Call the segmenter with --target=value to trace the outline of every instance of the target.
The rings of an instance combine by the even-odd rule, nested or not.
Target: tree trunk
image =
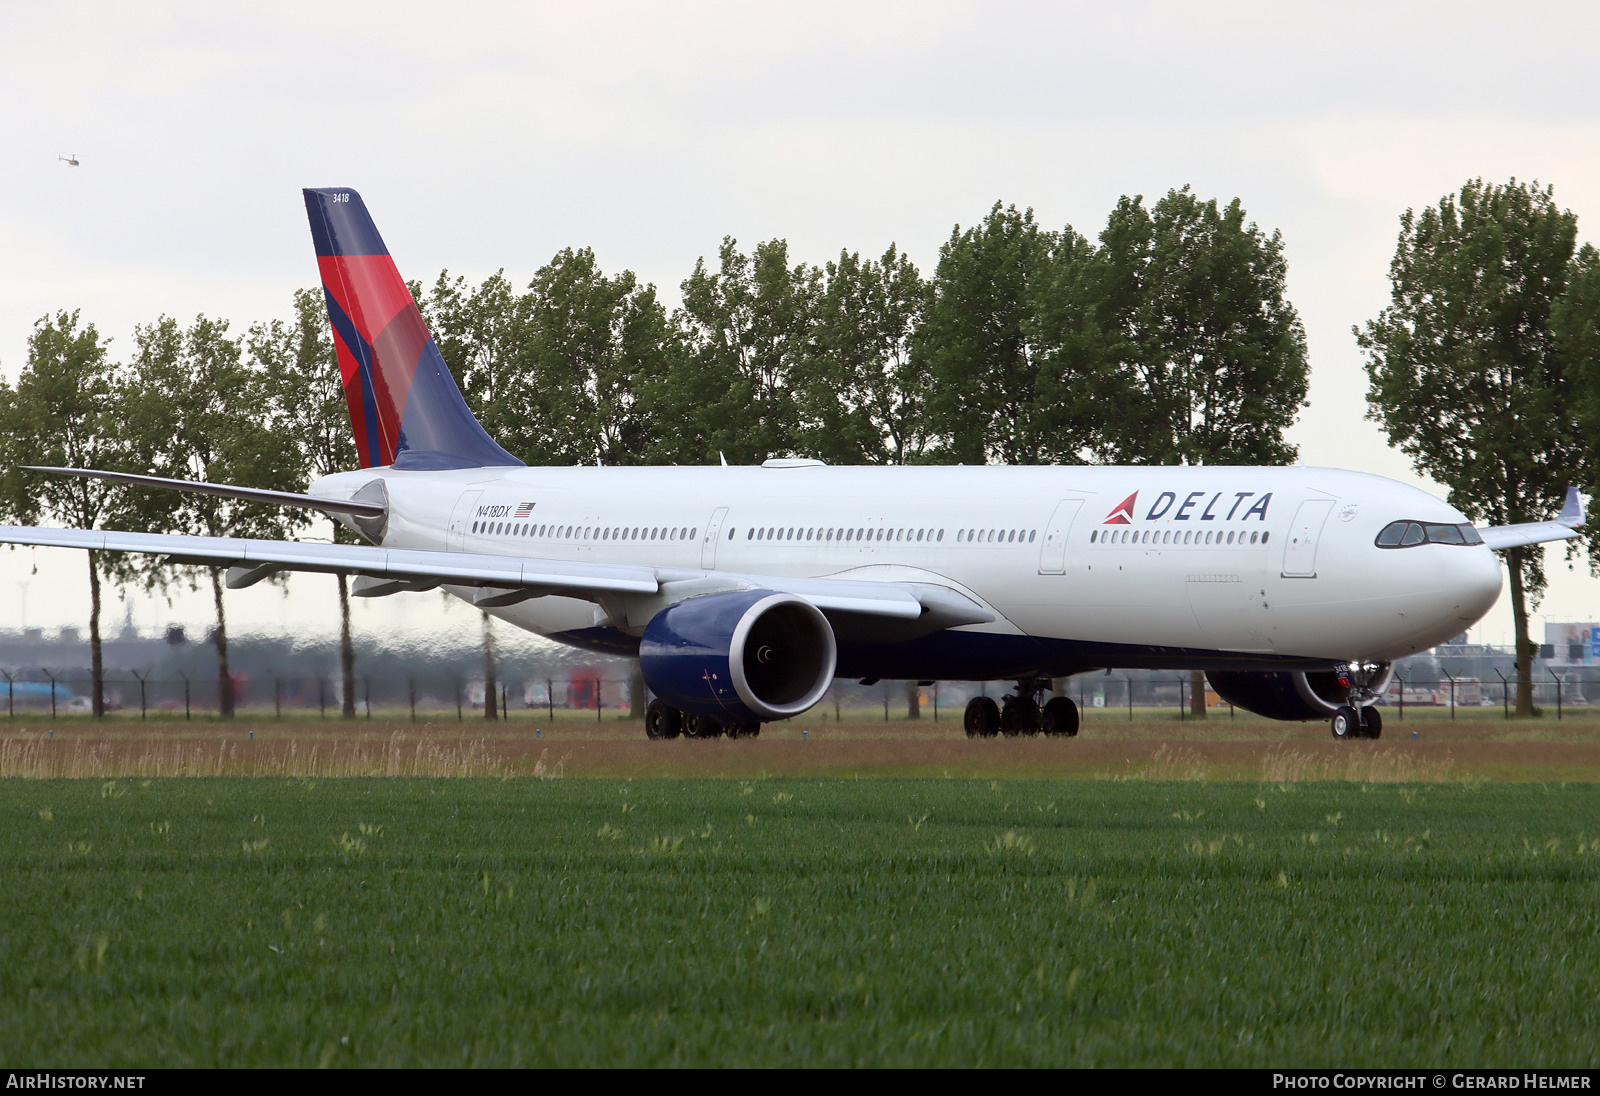
[[[631,668],[629,683],[629,695],[630,715],[634,718],[643,718],[647,704],[646,697],[646,684],[636,662]]]
[[[907,718],[912,720],[921,719],[920,702],[920,691],[916,681],[912,680],[905,683],[905,691],[907,707]]]
[[[1198,670],[1192,670],[1190,676],[1190,695],[1189,699],[1190,715],[1198,720],[1207,718],[1206,695],[1206,684],[1204,671]]]
[[[1524,555],[1529,549],[1518,547],[1506,552],[1506,562],[1509,575],[1513,615],[1517,681],[1515,714],[1519,716],[1535,716],[1540,714],[1533,701],[1532,662],[1540,646],[1530,639],[1524,572]]]
[[[215,640],[218,663],[218,695],[219,717],[230,718],[234,715],[234,692],[228,660],[225,616],[223,598],[222,571],[217,568],[210,568],[211,580],[217,617]]]
[[[350,621],[350,608],[347,576],[342,573],[337,575],[341,617],[341,666],[343,689],[342,718],[351,719],[356,718],[354,665],[355,659]]]
[[[91,591],[91,610],[89,626],[91,653],[92,701],[93,714],[97,719],[105,715],[104,689],[104,674],[100,628],[101,592],[95,551],[87,551]]]
[[[498,694],[496,676],[494,640],[492,630],[492,619],[486,611],[482,613],[483,625],[483,641],[485,685],[484,718],[488,721],[498,720]]]

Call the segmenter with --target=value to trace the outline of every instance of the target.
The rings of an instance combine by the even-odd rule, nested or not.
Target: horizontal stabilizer
[[[25,470],[63,476],[110,481],[139,486],[171,489],[186,492],[233,498],[238,500],[297,507],[338,514],[376,518],[386,515],[387,506],[380,502],[322,497],[287,492],[91,469],[39,466],[24,466]]]

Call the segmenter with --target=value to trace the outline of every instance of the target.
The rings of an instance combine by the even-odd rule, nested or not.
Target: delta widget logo
[[[1129,496],[1112,511],[1102,524],[1111,525],[1124,525],[1131,524],[1133,519],[1133,510],[1137,497],[1137,491]]]

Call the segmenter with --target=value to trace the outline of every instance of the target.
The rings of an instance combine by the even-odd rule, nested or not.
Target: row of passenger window
[[[747,528],[746,541],[779,541],[791,543],[818,542],[914,542],[935,543],[943,541],[946,532],[942,529],[830,528],[769,527],[771,528]],[[729,540],[735,539],[736,529],[729,528]]]
[[[689,527],[601,527],[572,525],[526,524],[503,522],[474,522],[472,528],[474,534],[490,536],[505,535],[509,536],[587,542],[625,541],[629,542],[694,540],[697,529]]]
[[[772,527],[747,529],[746,541],[799,543],[810,542],[852,542],[941,543],[945,539],[946,529],[827,528]],[[1038,530],[997,530],[959,529],[955,537],[956,543],[973,544],[995,544],[1033,543],[1037,540]],[[730,528],[729,539],[733,539],[736,532]]]
[[[1267,531],[1251,532],[1246,540],[1244,531],[1216,531],[1134,530],[1097,530],[1091,533],[1090,542],[1104,544],[1175,545],[1199,545],[1266,544],[1271,534]]]

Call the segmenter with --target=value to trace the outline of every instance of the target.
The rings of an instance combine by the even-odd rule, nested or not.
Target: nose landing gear
[[[1382,730],[1382,717],[1375,704],[1380,695],[1378,687],[1387,679],[1388,667],[1378,663],[1351,663],[1340,672],[1341,683],[1348,683],[1347,703],[1336,709],[1330,721],[1330,728],[1334,737],[1340,739],[1363,738],[1378,739]]]

